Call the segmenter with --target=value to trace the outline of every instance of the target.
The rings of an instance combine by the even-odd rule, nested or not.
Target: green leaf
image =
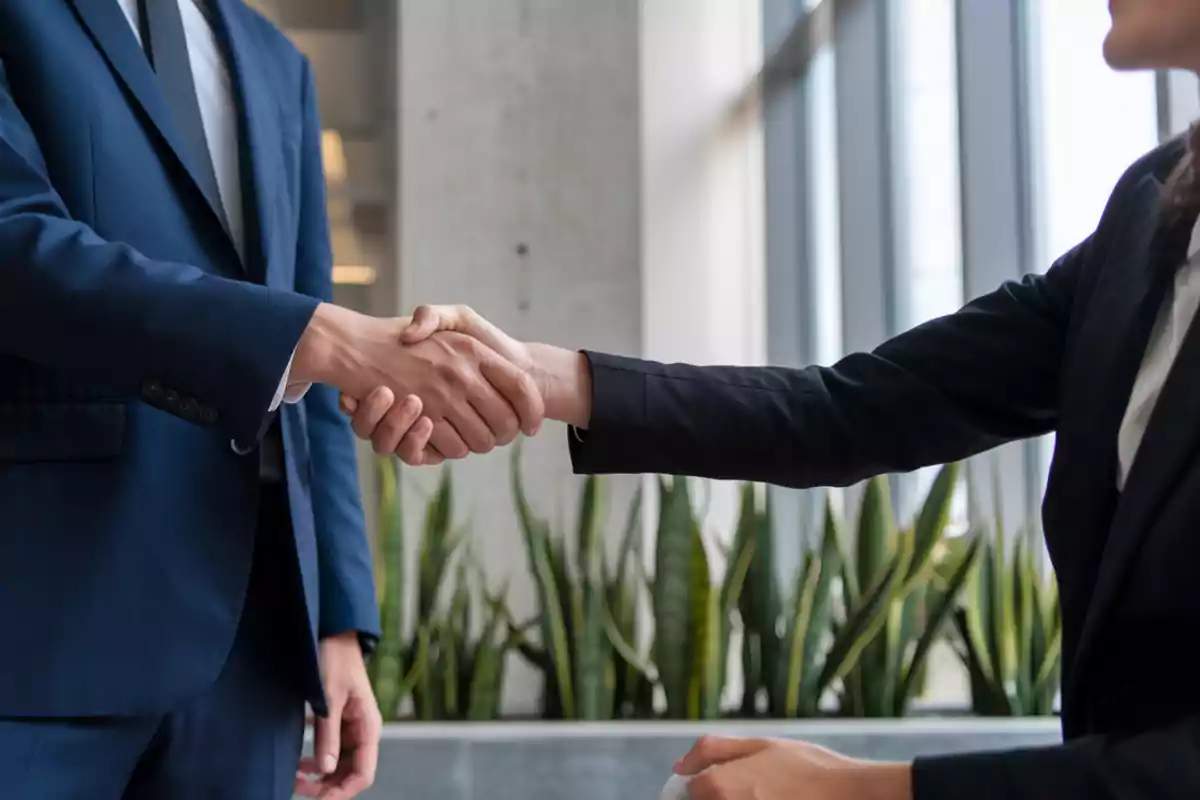
[[[921,573],[931,565],[933,555],[938,544],[942,539],[950,513],[954,492],[958,484],[959,466],[953,463],[944,466],[940,469],[925,499],[914,527],[914,553],[905,584],[912,584],[920,579]]]
[[[575,710],[572,668],[569,639],[563,614],[563,604],[553,566],[548,525],[534,516],[522,485],[518,448],[514,448],[512,472],[513,490],[531,571],[533,575],[541,610],[543,641],[553,670],[548,674],[553,676],[564,718],[576,719]]]
[[[688,704],[690,669],[688,659],[690,643],[692,565],[694,541],[692,512],[685,478],[676,478],[670,486],[659,477],[660,509],[655,558],[655,573],[652,586],[655,623],[655,662],[661,684],[667,700],[667,716],[675,718],[685,717]]]
[[[885,624],[891,605],[903,583],[911,553],[911,548],[902,547],[874,582],[864,592],[858,607],[852,609],[845,624],[839,629],[827,656],[825,665],[818,683],[818,694],[822,693],[831,683],[847,674],[856,664],[861,653],[869,645]]]
[[[899,694],[902,702],[906,704],[914,697],[919,673],[947,621],[951,619],[958,605],[960,596],[977,562],[983,541],[981,537],[973,536],[967,548],[955,563],[954,570],[944,591],[938,592],[927,621],[912,656],[905,669]]]

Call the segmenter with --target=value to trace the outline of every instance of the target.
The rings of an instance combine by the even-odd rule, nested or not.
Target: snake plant
[[[990,536],[955,616],[956,650],[967,670],[970,682],[972,711],[980,716],[1043,716],[1053,714],[1060,681],[1062,635],[1059,596],[1053,575],[1043,576],[1033,557],[1033,539],[1019,536],[1007,556],[1003,544]]]
[[[958,482],[958,464],[948,464],[940,470],[911,528],[898,529],[892,512],[889,487],[885,478],[872,479],[866,486],[859,518],[855,564],[846,564],[842,576],[846,607],[861,607],[865,601],[860,587],[890,585],[868,627],[870,634],[855,665],[842,678],[841,713],[858,717],[903,717],[923,681],[927,659],[934,643],[940,638],[975,563],[983,539],[974,536],[952,550],[944,546],[944,534],[953,494]]]
[[[610,567],[603,553],[603,521],[608,487],[601,478],[589,477],[582,486],[573,562],[568,557],[565,537],[553,532],[549,523],[535,514],[529,502],[522,481],[519,448],[514,448],[512,471],[513,491],[530,571],[535,586],[538,610],[534,623],[540,634],[538,645],[521,636],[518,647],[523,656],[544,674],[542,716],[553,719],[606,720],[616,716],[646,714],[652,697],[648,675],[629,642],[636,642],[634,547],[640,520],[640,494],[631,506],[615,567]]]
[[[700,518],[692,506],[688,478],[677,476],[670,480],[658,478],[660,512],[657,530],[654,574],[650,581],[655,627],[653,658],[654,670],[666,701],[665,716],[677,719],[712,719],[720,716],[734,622],[757,543],[752,531],[740,528],[726,554],[727,563],[723,578],[714,582],[709,549],[702,536]]]
[[[460,719],[484,720],[498,717],[506,653],[516,645],[516,631],[511,629],[503,600],[504,591],[491,594],[482,582],[468,580],[467,568],[472,562],[461,553],[462,535],[452,528],[453,485],[450,469],[444,469],[438,486],[425,511],[422,534],[418,547],[413,628],[409,630],[406,561],[400,485],[394,460],[382,458],[379,462],[380,482],[380,529],[376,571],[380,594],[381,638],[368,667],[371,683],[385,721],[398,719],[405,700],[411,699],[415,716],[421,720]],[[472,640],[470,614],[479,602],[488,610],[480,634]],[[453,566],[455,578],[451,587],[446,582]],[[476,598],[472,585],[483,586]],[[441,602],[448,592],[448,603]]]

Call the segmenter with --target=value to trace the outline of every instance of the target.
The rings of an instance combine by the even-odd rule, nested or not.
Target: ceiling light
[[[327,130],[322,132],[322,155],[327,182],[332,185],[339,185],[344,183],[347,177],[347,165],[343,140],[339,132],[331,130]]]
[[[376,277],[376,272],[374,268],[366,265],[334,265],[333,270],[333,283],[343,285],[370,285],[375,283]]]

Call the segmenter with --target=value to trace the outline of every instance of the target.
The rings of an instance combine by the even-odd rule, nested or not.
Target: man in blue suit
[[[237,0],[2,0],[0,6],[0,642],[0,767],[6,800],[86,798],[286,798],[294,791],[333,799],[352,797],[371,783],[380,721],[362,664],[379,626],[349,423],[337,409],[337,389],[382,412],[407,395],[383,421],[383,449],[391,450],[421,413],[435,457],[486,451],[538,426],[541,397],[523,372],[465,336],[404,348],[398,344],[403,321],[371,318],[330,305],[331,269],[316,101],[308,65],[279,32]],[[296,777],[307,701],[318,714],[312,777]]]

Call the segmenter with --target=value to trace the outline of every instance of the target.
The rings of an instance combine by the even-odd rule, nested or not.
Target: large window
[[[773,35],[770,40],[808,49],[794,78],[804,98],[803,131],[792,145],[803,149],[802,217],[805,241],[788,253],[800,263],[772,264],[772,270],[803,270],[801,309],[811,335],[802,349],[813,360],[830,364],[851,349],[871,348],[886,336],[956,310],[965,300],[1029,271],[1041,271],[1093,231],[1113,186],[1126,167],[1157,144],[1163,123],[1159,108],[1166,83],[1149,73],[1116,73],[1105,64],[1101,50],[1110,22],[1106,5],[1088,0],[991,0],[979,3],[956,0],[890,0],[881,3],[793,0],[802,25],[822,15],[837,22],[825,37]],[[1007,518],[1035,521],[1053,440],[1008,450],[1001,460]],[[915,481],[900,482],[905,498],[921,494],[934,473],[923,470]]]

